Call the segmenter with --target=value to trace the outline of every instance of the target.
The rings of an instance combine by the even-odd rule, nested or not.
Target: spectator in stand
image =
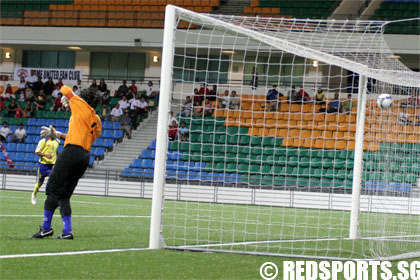
[[[7,117],[15,117],[16,112],[18,107],[16,103],[16,100],[14,99],[12,99],[11,102],[7,108]]]
[[[67,111],[68,109],[64,106],[63,105],[61,100],[62,96],[62,93],[60,92],[55,100],[53,104],[50,108],[50,111]]]
[[[32,89],[34,93],[34,94],[38,94],[41,89],[43,88],[44,84],[42,81],[42,80],[41,76],[38,76],[36,82],[32,84]]]
[[[315,96],[315,104],[321,105],[325,105],[326,103],[326,98],[324,93],[322,89],[320,88],[319,88]]]
[[[302,99],[302,103],[311,103],[311,98],[307,92],[303,89],[303,86],[300,86],[300,89],[298,93],[300,98],[301,101]]]
[[[121,106],[120,107],[123,111],[124,112],[129,110],[129,107],[130,105],[127,100],[126,96],[123,96],[121,100],[117,103]]]
[[[142,97],[139,103],[139,112],[140,114],[144,114],[148,112],[148,104],[145,99],[146,98]]]
[[[135,80],[132,80],[131,84],[129,88],[131,88],[131,89],[133,93],[133,94],[137,94],[137,90],[138,91],[136,84],[135,86]]]
[[[203,99],[204,99],[204,97],[208,96],[210,92],[208,88],[207,87],[207,83],[202,83],[200,88],[199,92]]]
[[[204,109],[204,114],[205,118],[207,116],[211,116],[213,113],[213,109],[214,109],[209,99],[207,99],[205,100]]]
[[[168,125],[169,125],[170,123],[171,125],[174,120],[177,124],[178,126],[178,122],[177,120],[174,116],[174,115],[173,111],[170,111],[170,113]]]
[[[128,139],[131,139],[132,135],[132,121],[130,117],[128,112],[125,112],[121,120],[121,125],[120,129],[125,131],[126,134]]]
[[[202,93],[200,93],[200,92],[196,87],[194,90],[193,100],[194,104],[197,102],[199,102],[201,105],[202,100],[203,102],[204,97]]]
[[[24,143],[27,135],[26,131],[23,127],[23,124],[19,124],[19,126],[15,131],[11,139],[11,142],[18,143]]]
[[[216,101],[217,95],[218,97],[217,89],[217,85],[213,85],[212,90],[209,91],[209,95],[206,98],[211,101]]]
[[[98,90],[101,96],[103,96],[106,91],[108,91],[107,86],[107,85],[102,77],[100,80],[100,84],[98,86]]]
[[[30,101],[28,100],[25,105],[23,112],[23,117],[25,118],[29,118],[34,116],[34,109]]]
[[[73,87],[73,93],[78,96],[80,96],[81,92],[78,86],[76,85],[74,86]]]
[[[301,103],[301,99],[299,93],[295,90],[295,86],[292,86],[291,90],[289,91],[288,98],[288,102],[291,103]]]
[[[271,111],[275,111],[278,106],[277,107],[278,96],[277,85],[273,85],[273,88],[268,91],[266,97],[267,108]]]
[[[133,95],[135,96],[130,100],[129,101],[130,107],[130,111],[131,123],[134,130],[136,130],[138,125],[137,122],[138,115],[139,111],[140,102],[137,98],[137,95]]]
[[[95,78],[94,80],[93,78],[92,83],[89,87],[92,88],[96,89],[97,91],[98,87],[98,86]]]
[[[13,94],[13,90],[10,84],[7,84],[7,85],[0,99],[4,101],[8,101],[11,97],[12,99]]]
[[[108,90],[105,90],[104,94],[102,95],[102,99],[101,104],[108,104],[110,100],[110,94]]]
[[[352,108],[356,107],[356,105],[354,101],[352,99],[352,95],[350,94],[348,94],[346,99],[343,104],[343,112],[347,113],[351,113],[352,109]]]
[[[21,77],[20,80],[20,81],[18,85],[18,91],[23,90],[25,89],[27,81],[26,83],[25,78]]]
[[[4,105],[3,101],[0,100],[0,111],[4,109],[5,109],[5,103]]]
[[[147,98],[154,98],[157,94],[157,92],[154,86],[153,87],[153,83],[154,82],[150,81],[149,80],[148,85],[146,89],[146,94]]]
[[[420,111],[416,117],[417,117],[417,122],[415,124],[416,126],[420,126]]]
[[[256,67],[253,67],[251,80],[250,85],[252,88],[254,90],[258,88],[258,73]]]
[[[5,141],[10,134],[12,134],[12,132],[8,126],[8,124],[9,123],[5,122],[3,123],[3,127],[0,128],[0,139],[1,141]]]
[[[126,84],[126,80],[123,80],[122,83],[123,84],[119,86],[117,93],[119,97],[121,97],[127,94],[128,93],[128,89],[129,89]]]
[[[26,94],[25,96],[26,89],[24,90],[19,91],[19,95],[18,100],[20,102],[24,102],[26,99]],[[30,87],[29,89],[29,84],[27,84],[27,88],[30,93],[31,91]]]
[[[182,107],[182,111],[177,115],[179,115],[183,117],[189,117],[191,115],[193,108],[193,104],[190,96],[187,96],[185,101]]]
[[[44,91],[47,96],[51,95],[55,88],[55,85],[52,79],[52,77],[49,77],[47,82],[44,83],[43,88]]]
[[[407,107],[404,107],[402,112],[399,113],[398,117],[398,121],[400,125],[406,125],[411,124],[410,120],[409,122],[410,116],[407,111]]]
[[[30,77],[29,75],[26,79],[26,83],[27,81],[32,89],[34,83],[37,82],[38,78],[37,74],[36,76],[36,72],[35,70],[31,70],[31,72]]]
[[[45,94],[43,90],[41,90],[36,98],[34,103],[36,111],[43,110],[45,108],[46,104],[46,98]]]
[[[25,96],[23,101],[30,100],[31,102],[34,101],[35,98],[33,90],[27,85],[25,89]],[[35,94],[37,94],[40,92],[38,91],[39,92]]]
[[[61,87],[58,82],[55,86],[55,90],[51,93],[53,94],[51,95],[53,100],[57,99],[58,96],[61,92]]]
[[[99,115],[102,121],[104,121],[108,120],[109,112],[109,108],[107,104],[103,104],[102,108]]]
[[[111,111],[110,115],[111,117],[111,121],[115,122],[119,122],[121,117],[123,114],[123,110],[120,108],[120,104],[118,102],[113,109]]]
[[[225,90],[225,92],[223,93],[218,97],[219,101],[219,108],[222,109],[227,108],[229,104],[229,90]]]
[[[168,134],[169,138],[169,141],[176,141],[178,138],[178,126],[176,122],[174,120],[170,126],[169,125],[169,130]]]
[[[328,107],[326,108],[322,108],[319,110],[320,112],[335,113],[340,113],[342,110],[342,103],[340,99],[339,98],[339,94],[337,91],[334,95],[334,98],[328,103]]]
[[[134,96],[134,94],[131,88],[129,88],[127,94],[123,96],[125,96],[127,100],[131,100]]]
[[[59,78],[57,83],[55,85],[56,89],[58,85],[60,89],[62,87],[63,87],[64,84],[63,83],[62,78]]]
[[[20,103],[19,105],[18,103],[17,108],[15,115],[15,118],[22,118],[23,114],[23,113]]]
[[[236,91],[232,91],[229,100],[229,109],[237,110],[240,109],[240,100],[236,93]]]
[[[181,122],[181,126],[179,128],[179,137],[181,141],[187,141],[188,139],[189,134],[189,130],[186,126],[186,124],[183,120],[183,122]]]
[[[193,115],[194,117],[198,117],[203,116],[203,109],[202,102],[196,101],[194,102],[193,111]]]
[[[413,89],[410,96],[407,100],[408,101],[403,103],[402,102],[401,107],[420,108],[420,98],[418,92],[414,89]]]

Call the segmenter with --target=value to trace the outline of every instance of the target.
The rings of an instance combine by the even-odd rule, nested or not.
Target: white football
[[[377,104],[379,108],[384,109],[388,109],[392,106],[393,100],[391,95],[386,93],[379,95],[379,96],[377,100]]]

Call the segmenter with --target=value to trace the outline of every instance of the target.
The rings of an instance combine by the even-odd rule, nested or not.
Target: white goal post
[[[200,14],[168,4],[165,15],[157,138],[154,168],[153,196],[149,245],[151,249],[166,248],[329,259],[397,259],[420,256],[420,110],[412,99],[419,98],[420,74],[410,70],[395,57],[384,40],[383,31],[388,22],[372,21],[309,20],[282,18],[269,18]],[[387,92],[393,96],[394,103],[390,110],[380,110],[376,105],[376,95]]]

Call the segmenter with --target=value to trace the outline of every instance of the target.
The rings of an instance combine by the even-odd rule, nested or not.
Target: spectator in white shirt
[[[190,116],[193,109],[193,105],[192,100],[190,96],[187,96],[185,101],[182,107],[182,111],[179,113],[177,114],[183,117],[187,117]]]
[[[55,87],[55,89],[52,93],[52,98],[55,100],[58,96],[59,93],[61,93],[61,87],[59,83],[57,83]]]
[[[26,83],[25,78],[21,77],[20,80],[19,84],[18,85],[18,89],[20,90],[24,90],[26,85]]]
[[[129,100],[130,108],[130,114],[132,126],[134,130],[136,130],[138,125],[137,121],[139,110],[140,105],[140,101],[137,99],[137,95],[134,95],[132,99]]]
[[[411,122],[409,120],[410,116],[407,111],[407,108],[405,107],[402,113],[401,111],[399,114],[398,120],[400,125],[404,125],[411,124]]]
[[[118,122],[119,122],[122,115],[123,115],[123,111],[120,107],[119,103],[117,103],[113,109],[112,109],[110,114],[111,118],[111,121]]]
[[[74,94],[77,94],[75,95],[80,96],[81,92],[78,86],[76,84],[74,87],[73,85],[73,90]]]
[[[173,110],[172,112],[171,110],[170,115],[168,125],[173,123],[174,120],[177,125],[178,125],[178,121],[177,120],[174,116]]]
[[[8,124],[9,123],[5,122],[3,123],[3,127],[0,128],[0,139],[3,141],[5,141],[10,134],[12,134],[12,132],[8,126]]]
[[[128,110],[128,109],[130,105],[127,100],[126,96],[123,96],[121,100],[117,103],[121,106],[120,107],[123,111]]]
[[[144,100],[146,99],[142,97],[140,102],[139,103],[139,109],[140,107],[139,111],[141,114],[149,112],[148,111],[148,103]]]
[[[38,81],[38,76],[36,74],[35,70],[31,70],[31,75],[26,78],[26,82],[30,83],[31,88],[32,86],[32,84]]]
[[[24,143],[25,140],[27,135],[26,131],[23,127],[23,124],[20,124],[18,128],[15,130],[14,134],[11,139],[11,143],[12,142]]]
[[[153,85],[153,83],[154,82],[150,81],[149,80],[148,85],[146,89],[146,95],[148,98],[152,98],[156,96],[157,94],[156,90]]]

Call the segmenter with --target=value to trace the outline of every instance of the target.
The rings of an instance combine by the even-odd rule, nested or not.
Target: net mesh
[[[169,138],[162,229],[162,236],[167,247],[197,250],[218,250],[236,252],[343,259],[354,258],[395,258],[420,254],[420,202],[418,185],[420,160],[420,127],[416,118],[419,112],[406,97],[418,97],[419,74],[411,71],[393,57],[383,38],[384,21],[341,21],[258,18],[199,14],[176,8],[177,21],[174,40],[171,94],[160,98],[171,98],[172,117],[169,121],[168,132]],[[356,129],[362,129],[364,135],[360,208],[359,239],[349,240],[351,197],[354,171],[355,137]],[[356,126],[360,104],[358,82],[360,75],[368,76],[365,124]],[[378,110],[375,97],[381,93],[391,93],[395,102],[390,110]],[[401,112],[408,119],[407,123],[401,124]]]

